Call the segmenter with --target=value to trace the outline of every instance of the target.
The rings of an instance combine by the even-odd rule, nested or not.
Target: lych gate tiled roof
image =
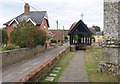
[[[77,32],[79,33],[83,33],[88,35],[92,35],[93,34],[87,26],[88,25],[84,24],[85,23],[81,20],[77,21],[79,22],[74,22],[70,28],[70,31],[69,29],[68,35],[69,35],[73,34],[74,30],[78,28],[83,28],[83,29],[87,31],[85,32]]]
[[[78,22],[74,22],[71,26],[68,32],[69,32],[74,28],[77,23]]]
[[[29,15],[24,15],[24,13],[23,13],[20,15],[14,18],[15,19],[19,22],[23,21],[24,19],[26,21],[30,18],[35,24],[40,25],[45,17],[47,20],[48,18],[46,11],[30,11]],[[4,25],[8,25],[13,19],[11,20],[4,24]],[[47,22],[47,23],[49,27],[48,19]]]

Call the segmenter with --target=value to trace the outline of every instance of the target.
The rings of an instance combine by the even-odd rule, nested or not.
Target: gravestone
[[[118,67],[119,68],[115,68],[118,70],[116,70],[118,75],[120,75],[120,66],[119,66],[120,64],[120,0],[104,0],[104,30],[103,28],[104,34],[104,41],[103,52],[104,58],[103,56],[103,61],[107,64],[111,64],[112,67],[113,65]]]

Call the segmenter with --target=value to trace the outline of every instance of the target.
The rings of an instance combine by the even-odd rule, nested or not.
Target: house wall
[[[19,62],[23,61],[23,60],[36,56],[38,56],[36,55],[44,51],[45,49],[45,47],[40,45],[36,46],[38,47],[32,49],[28,48],[25,48],[12,50],[0,52],[0,65],[3,65],[1,66],[0,67],[1,68],[2,66],[2,68],[16,63]]]
[[[42,23],[39,27],[39,29],[43,30],[47,33],[45,34],[48,36],[48,28],[47,21],[44,17],[44,19]],[[47,37],[46,41],[46,45],[45,43],[46,47],[47,49],[50,45],[50,41],[48,39],[48,37]],[[44,29],[44,25],[46,28],[47,29]]]
[[[13,30],[13,26],[11,24],[9,27],[8,25],[6,29],[8,33],[8,39],[7,43],[10,43],[10,34]]]
[[[54,36],[53,35],[53,39],[57,40],[62,41],[65,35],[63,30],[51,30],[51,32],[52,32]]]
[[[40,29],[44,30],[46,33],[47,35],[48,33],[48,27],[46,19],[44,18],[43,22],[42,23],[39,28]],[[44,25],[46,28],[47,29],[44,29]]]
[[[95,42],[98,43],[103,41],[103,36],[101,35],[94,35],[93,37],[95,38]]]

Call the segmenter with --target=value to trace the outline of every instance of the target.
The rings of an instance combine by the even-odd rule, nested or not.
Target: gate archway
[[[78,20],[80,21],[73,23],[68,33],[68,34],[70,38],[70,45],[75,45],[76,47],[76,49],[80,50],[78,49],[83,49],[83,47],[87,47],[85,46],[93,44],[92,43],[92,34],[93,34],[89,29],[87,26],[87,24],[86,26],[82,20]]]

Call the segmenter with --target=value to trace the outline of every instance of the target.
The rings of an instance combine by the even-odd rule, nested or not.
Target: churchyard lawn
[[[118,82],[118,78],[112,75],[105,73],[98,72],[97,69],[98,64],[102,59],[102,48],[98,47],[100,48],[95,48],[91,50],[87,50],[85,53],[85,57],[86,67],[87,72],[89,77],[88,77],[90,82]]]

